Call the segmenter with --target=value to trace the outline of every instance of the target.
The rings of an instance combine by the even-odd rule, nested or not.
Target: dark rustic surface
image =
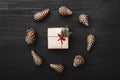
[[[120,70],[120,15],[120,0],[0,0],[0,80],[113,80],[117,78],[119,78]],[[50,27],[54,27],[65,26],[63,25],[68,25],[73,33],[73,34],[70,39],[70,49],[68,50],[48,50],[47,47],[47,28]],[[31,46],[27,46],[24,41],[25,31],[26,29],[31,27],[37,30],[38,34],[38,38],[37,43]],[[41,22],[37,22],[32,19],[35,12],[39,10],[46,9],[46,8],[50,8],[51,9],[50,14],[48,17]],[[86,52],[86,37],[88,33],[92,33],[95,34],[97,39],[96,44],[94,48],[91,52]],[[31,57],[30,52],[33,48],[37,53],[43,57],[44,61],[44,65],[40,67],[36,67],[33,63]],[[73,68],[72,65],[72,61],[73,57],[77,54],[81,54],[85,57],[86,61],[86,64],[78,68]],[[61,5],[65,5],[72,9],[74,13],[74,15],[69,17],[61,17],[58,13],[58,9]],[[78,17],[80,13],[84,13],[88,14],[90,19],[90,23],[91,23],[89,28],[86,28],[78,22]],[[63,74],[58,74],[49,68],[49,63],[63,63],[65,66],[65,70]]]

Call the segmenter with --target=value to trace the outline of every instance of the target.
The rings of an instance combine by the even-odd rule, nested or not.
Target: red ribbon
[[[58,42],[60,39],[61,43],[62,45],[64,40],[65,42],[65,38],[63,37],[59,34],[58,33],[59,40],[58,38]]]

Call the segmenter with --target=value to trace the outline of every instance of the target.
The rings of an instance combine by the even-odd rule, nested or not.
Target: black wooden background
[[[0,80],[113,80],[120,77],[120,22],[120,0],[0,0]],[[53,27],[66,26],[64,25],[68,25],[70,29],[73,33],[71,37],[70,38],[70,46],[69,50],[48,50],[47,47],[47,30],[49,27]],[[37,41],[34,45],[30,46],[27,46],[25,42],[24,42],[25,30],[32,27],[36,29],[37,31],[38,37]],[[35,12],[46,8],[50,8],[51,9],[50,13],[43,21],[39,22],[34,21],[33,19],[33,15]],[[33,48],[39,55],[41,55],[44,61],[44,65],[40,67],[36,67],[33,63],[30,53]],[[95,46],[93,50],[89,52],[86,51],[86,36],[91,33],[96,36],[96,41]],[[74,68],[72,65],[72,61],[75,55],[78,55],[76,54],[80,54],[85,57],[86,61],[85,65],[81,66],[82,67]],[[72,9],[74,14],[73,16],[67,17],[63,17],[58,14],[58,9],[61,5],[65,5]],[[90,23],[90,27],[88,28],[85,27],[78,22],[78,17],[80,13],[85,13],[89,15]],[[65,65],[65,69],[64,73],[60,74],[58,74],[52,70],[49,66],[50,63],[62,63]]]

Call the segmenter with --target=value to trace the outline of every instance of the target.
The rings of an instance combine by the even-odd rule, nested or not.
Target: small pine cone
[[[49,9],[46,9],[35,13],[34,15],[34,19],[37,21],[39,21],[46,17],[48,15],[49,11]]]
[[[89,26],[88,17],[88,15],[84,14],[80,14],[79,19],[80,23],[81,23],[86,26]]]
[[[35,37],[36,37],[35,33],[35,29],[31,28],[26,30],[26,35],[25,40],[27,44],[33,44],[35,41]]]
[[[61,6],[59,9],[59,14],[63,16],[68,16],[73,14],[71,10],[65,6]]]
[[[84,64],[84,60],[85,61],[83,57],[80,55],[76,55],[74,58],[73,62],[73,66],[76,67],[80,66],[80,65]]]
[[[34,62],[37,66],[42,65],[42,58],[36,54],[34,50],[32,50],[31,53],[32,57]]]
[[[90,51],[92,48],[94,44],[95,40],[95,36],[91,34],[90,33],[87,37],[87,51]]]
[[[62,73],[64,69],[63,65],[61,64],[50,64],[50,67],[54,70],[59,73]]]

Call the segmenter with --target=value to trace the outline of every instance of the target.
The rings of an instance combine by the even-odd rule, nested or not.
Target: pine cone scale
[[[84,14],[80,14],[79,19],[80,23],[81,23],[86,26],[89,26],[88,17],[88,15]]]
[[[34,50],[32,50],[31,53],[32,57],[34,62],[37,66],[42,65],[42,58],[36,54]]]
[[[35,29],[31,28],[29,29],[27,29],[26,32],[25,42],[28,44],[33,44],[35,41],[35,37],[36,37],[35,33]]]
[[[84,60],[85,61],[83,57],[80,55],[76,55],[74,58],[73,62],[73,66],[76,67],[80,66],[80,65],[84,64]]]
[[[59,14],[63,16],[68,16],[73,14],[73,13],[70,9],[65,6],[61,6],[59,9]]]
[[[39,21],[46,17],[48,15],[49,11],[49,9],[46,9],[35,13],[34,15],[34,19],[37,21]]]
[[[87,36],[87,51],[90,51],[92,48],[94,44],[95,40],[95,36],[91,34]]]
[[[54,70],[59,73],[62,73],[64,69],[63,65],[61,64],[50,64],[50,67]]]

